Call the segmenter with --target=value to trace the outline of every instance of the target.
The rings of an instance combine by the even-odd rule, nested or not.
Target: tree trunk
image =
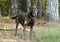
[[[58,0],[47,0],[46,3],[46,21],[55,21],[59,19],[58,7]]]
[[[21,9],[23,12],[27,12],[27,0],[21,0]]]
[[[31,0],[27,0],[27,12],[31,11],[30,10],[31,4]]]
[[[1,6],[0,8],[0,19],[1,17]]]
[[[42,18],[42,0],[38,0],[37,6],[38,10],[38,15],[37,16],[38,18]]]
[[[37,6],[38,0],[34,0],[34,6]]]
[[[18,4],[17,0],[11,0],[10,3],[10,16],[16,16],[18,13]]]

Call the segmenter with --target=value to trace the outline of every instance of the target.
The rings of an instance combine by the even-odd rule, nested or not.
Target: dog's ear
[[[31,11],[33,8],[31,5],[29,9]]]

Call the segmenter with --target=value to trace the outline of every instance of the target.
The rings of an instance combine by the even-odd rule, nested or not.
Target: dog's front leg
[[[17,31],[19,23],[16,24],[15,36],[17,35]]]
[[[16,25],[15,36],[17,35],[18,24],[19,26],[18,18],[16,18],[15,23],[16,21]]]
[[[32,34],[33,26],[30,26],[30,40],[32,40]]]

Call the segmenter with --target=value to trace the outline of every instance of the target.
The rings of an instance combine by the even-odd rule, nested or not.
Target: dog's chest
[[[24,24],[26,24],[28,26],[34,25],[35,21],[35,19],[31,18],[33,19],[25,18],[25,20]]]
[[[18,18],[18,20],[22,25],[26,24],[28,26],[34,25],[35,21],[35,19],[34,18],[30,18],[27,16],[20,15]]]

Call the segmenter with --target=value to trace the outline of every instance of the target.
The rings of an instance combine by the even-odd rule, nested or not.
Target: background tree
[[[59,11],[59,17],[60,15],[60,0],[59,0],[58,4],[59,2],[59,9],[58,7]]]
[[[0,19],[1,17],[1,6],[0,8]]]
[[[46,0],[46,21],[55,21],[59,19],[58,7],[58,0]]]
[[[44,17],[41,17],[45,19],[46,9],[46,0],[42,0],[42,16]]]
[[[31,0],[31,6],[34,6],[34,1],[36,0]]]
[[[31,6],[31,0],[27,0],[27,12],[31,11],[29,9]]]
[[[27,0],[21,0],[21,5],[22,3],[21,8],[21,9],[23,12],[27,12]]]
[[[9,15],[9,9],[10,9],[10,0],[0,0],[0,6],[1,6],[1,15],[3,15],[3,16],[8,16]],[[29,8],[30,6],[34,6],[35,5],[36,6],[37,3],[38,3],[38,0],[24,0],[23,4],[21,3],[21,0],[17,0],[18,1],[18,8],[20,12],[21,9],[22,8],[22,5],[24,4],[24,2],[26,3],[25,5],[27,6],[24,6],[24,7],[27,7],[25,8],[26,9],[26,11],[29,10]],[[45,10],[49,11],[49,10],[47,10],[46,6],[45,6],[45,4],[47,0],[42,0],[42,2],[40,2],[40,4],[42,3],[43,5],[42,5],[42,8],[41,8],[41,6],[40,7],[41,9],[42,9],[42,15],[44,15],[45,16]],[[60,0],[59,0],[59,13],[60,13]],[[46,17],[46,20],[49,20],[49,19],[47,19],[47,17]],[[39,0],[39,1],[41,1],[41,0]],[[44,18],[41,16],[42,18]],[[49,8],[48,6],[47,7]],[[52,1],[54,1],[52,0]],[[47,4],[49,3],[49,2]],[[30,3],[28,4],[28,3]],[[39,9],[39,10],[41,10]],[[22,0],[23,1],[23,0]],[[25,1],[26,1],[26,2]],[[50,6],[51,7],[51,6]],[[45,8],[46,8],[46,9]],[[24,10],[23,10],[24,11]],[[39,16],[39,15],[38,15]],[[47,16],[47,15],[46,15]]]
[[[38,15],[37,16],[38,18],[42,18],[42,0],[38,0],[37,6],[38,10]]]
[[[18,13],[18,4],[17,0],[11,0],[10,3],[10,16],[16,16]]]

